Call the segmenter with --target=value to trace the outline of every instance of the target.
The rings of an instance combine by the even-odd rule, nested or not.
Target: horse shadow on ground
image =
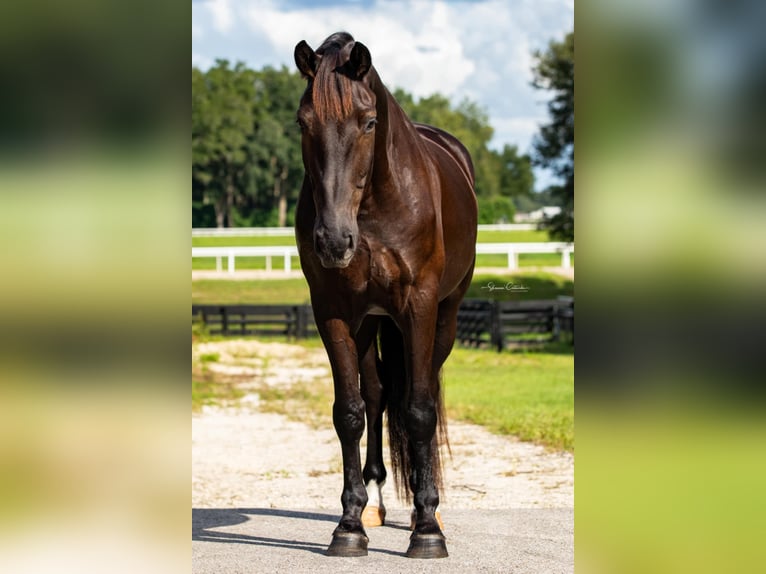
[[[284,548],[324,555],[328,544],[293,539],[277,538],[221,531],[215,529],[241,524],[250,521],[259,516],[277,518],[291,521],[300,520],[307,520],[337,524],[340,516],[336,514],[331,514],[289,510],[258,508],[204,509],[192,508],[192,541],[214,542],[229,544],[248,544],[267,547]],[[386,527],[408,530],[408,526],[390,522]],[[370,547],[370,552],[386,553],[400,555],[389,551]],[[328,539],[331,530],[328,530]]]

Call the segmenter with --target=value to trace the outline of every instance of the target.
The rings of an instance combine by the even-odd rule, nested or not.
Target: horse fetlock
[[[431,533],[444,531],[444,524],[441,517],[440,511],[437,509],[432,515],[428,514],[424,514],[425,520],[421,521],[420,527],[418,527],[418,517],[417,510],[413,509],[411,513],[410,530],[415,531],[416,529],[420,532],[424,533],[431,532]]]

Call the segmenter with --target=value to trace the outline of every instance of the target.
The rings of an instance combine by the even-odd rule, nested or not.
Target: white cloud
[[[213,63],[211,59],[198,53],[192,52],[192,66],[204,70],[211,66]]]
[[[546,122],[546,118],[542,116],[538,117],[497,117],[491,118],[490,122],[495,131],[493,139],[490,145],[494,148],[499,150],[507,143],[512,142],[519,147],[521,151],[528,149],[535,134],[539,132],[540,125]]]
[[[310,2],[286,4],[277,0],[208,0],[193,4],[193,58],[203,69],[214,58],[240,59],[256,69],[265,65],[293,67],[293,48],[303,38],[315,49],[332,32],[346,30],[370,49],[374,64],[388,87],[401,87],[417,96],[426,96],[438,91],[458,101],[466,96],[486,109],[496,133],[491,145],[500,149],[504,143],[517,144],[522,152],[527,151],[532,137],[538,130],[538,122],[546,120],[545,94],[530,87],[533,49],[544,49],[550,40],[562,38],[573,26],[573,0],[491,0],[483,2],[454,2],[413,0],[354,4],[345,3],[316,5]]]
[[[233,18],[231,0],[208,0],[205,4],[213,18],[213,26],[220,34],[225,34],[231,31],[233,23]]]
[[[424,2],[386,4],[386,11],[370,11],[360,7],[346,5],[342,8],[306,9],[282,12],[274,4],[253,6],[245,10],[244,19],[252,31],[267,38],[278,52],[292,55],[295,44],[303,38],[316,49],[326,36],[336,31],[346,30],[370,49],[374,64],[384,82],[390,86],[401,86],[419,96],[428,95],[437,91],[448,94],[454,93],[475,69],[475,64],[464,54],[458,31],[446,5],[442,2],[425,3]]]

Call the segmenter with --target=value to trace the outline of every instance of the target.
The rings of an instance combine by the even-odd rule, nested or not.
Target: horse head
[[[370,185],[374,157],[377,116],[375,95],[369,84],[371,65],[370,51],[345,32],[331,35],[315,52],[304,40],[297,44],[294,54],[297,67],[307,80],[307,87],[297,112],[297,121],[302,131],[302,154],[307,182],[311,189],[316,212],[313,234],[315,251],[325,268],[342,268],[348,266],[354,255],[358,242],[357,217],[361,202]]]

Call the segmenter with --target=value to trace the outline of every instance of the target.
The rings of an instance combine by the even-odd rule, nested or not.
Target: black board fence
[[[513,302],[470,299],[464,301],[459,308],[456,340],[463,345],[501,350],[512,347],[535,345],[562,340],[574,342],[574,300],[570,297],[560,297],[556,300],[518,301]],[[258,335],[263,336],[279,335],[297,339],[317,336],[311,305],[192,305],[192,323],[204,325],[211,335],[236,336]]]
[[[204,324],[211,335],[235,336],[258,335],[262,336],[281,335],[298,339],[317,335],[312,309],[309,305],[192,305],[192,324]]]
[[[556,300],[503,301],[467,299],[463,301],[458,313],[457,340],[463,345],[477,347],[492,347],[499,351],[511,347],[537,345],[561,340],[574,341],[574,302],[572,297],[561,297]]]

